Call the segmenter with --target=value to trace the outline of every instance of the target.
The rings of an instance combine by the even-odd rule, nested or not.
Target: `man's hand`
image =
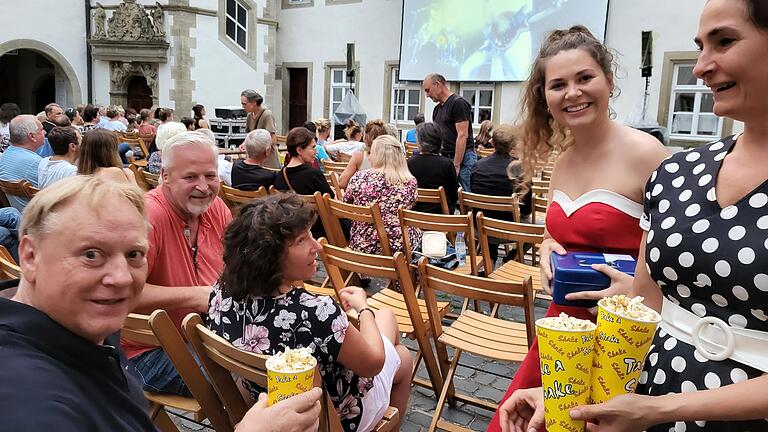
[[[320,399],[322,392],[320,388],[314,388],[309,391],[279,402],[273,406],[267,407],[267,393],[260,394],[259,400],[246,414],[236,428],[236,432],[313,432],[318,430],[319,424],[319,415],[321,410]]]
[[[209,310],[209,301],[212,290],[212,286],[194,286],[190,287],[193,291],[195,307],[193,308],[200,313],[207,314]]]
[[[553,276],[551,268],[551,261],[550,256],[552,252],[562,255],[566,254],[566,249],[552,238],[546,238],[541,244],[539,249],[540,259],[540,267],[542,287],[547,294],[552,295],[552,289],[550,285],[550,281]]]
[[[514,392],[499,408],[500,423],[502,432],[531,432],[544,431],[544,403],[542,387],[527,389],[521,389]]]

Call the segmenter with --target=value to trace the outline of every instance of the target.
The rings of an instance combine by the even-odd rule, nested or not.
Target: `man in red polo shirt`
[[[231,218],[230,210],[218,196],[220,185],[217,173],[217,150],[214,142],[201,132],[188,132],[174,136],[165,144],[162,156],[161,185],[146,194],[148,220],[150,224],[147,283],[140,297],[137,311],[147,313],[157,309],[166,309],[177,327],[189,312],[207,313],[209,295],[223,268],[223,251],[222,240],[225,229]],[[141,376],[145,390],[189,396],[189,391],[165,352],[159,347],[145,345],[123,340],[122,344],[126,355]]]

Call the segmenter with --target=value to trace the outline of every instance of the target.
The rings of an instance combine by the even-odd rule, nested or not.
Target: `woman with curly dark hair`
[[[330,297],[311,294],[301,287],[294,286],[294,282],[312,278],[316,271],[316,259],[320,246],[313,238],[309,230],[316,218],[314,210],[294,193],[272,195],[246,204],[229,226],[224,236],[224,268],[218,283],[212,291],[207,326],[238,348],[262,354],[274,354],[289,348],[310,348],[319,365],[324,388],[329,394],[345,430],[370,431],[379,421],[390,404],[396,406],[402,413],[406,412],[410,388],[411,356],[407,349],[399,344],[396,320],[391,311],[381,310],[374,313],[367,305],[365,291],[355,286],[340,291],[341,305]],[[349,324],[345,310],[355,309],[359,317],[359,329]],[[245,386],[256,398],[258,390],[247,382]]]

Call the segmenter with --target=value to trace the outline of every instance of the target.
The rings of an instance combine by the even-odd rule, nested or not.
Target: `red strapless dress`
[[[568,251],[587,251],[609,253],[626,254],[637,257],[642,234],[639,222],[644,206],[610,190],[597,189],[588,192],[574,200],[559,190],[554,190],[552,202],[546,213],[546,226],[550,235]],[[516,390],[541,386],[538,343],[535,339],[527,356],[520,366],[500,404],[502,403]],[[551,303],[545,316],[557,316],[562,312],[581,319],[595,319],[586,308],[563,306]],[[487,428],[487,432],[501,432],[498,411]]]

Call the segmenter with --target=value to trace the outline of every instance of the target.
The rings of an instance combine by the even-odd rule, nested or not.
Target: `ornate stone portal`
[[[143,6],[134,0],[124,0],[107,20],[103,6],[97,2],[92,14],[94,21],[94,30],[89,42],[92,48],[93,59],[110,62],[110,104],[127,105],[127,85],[133,76],[143,76],[152,91],[153,104],[157,104],[159,92],[158,73],[159,63],[166,63],[169,45],[166,39],[164,11],[159,3],[152,9],[151,16]]]

